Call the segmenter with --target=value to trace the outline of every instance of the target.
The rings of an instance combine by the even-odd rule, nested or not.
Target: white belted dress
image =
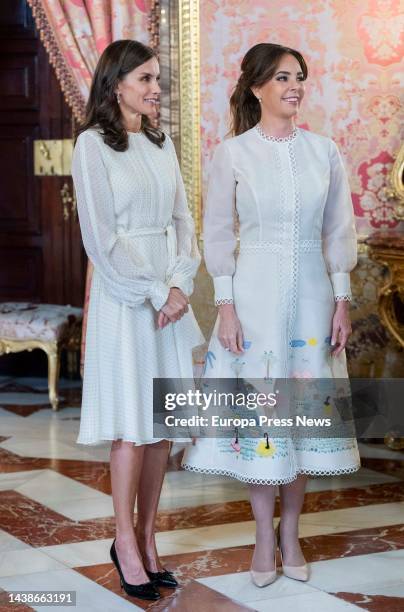
[[[268,138],[257,125],[241,135],[224,141],[217,147],[211,169],[204,221],[204,245],[207,268],[214,280],[216,304],[234,303],[244,336],[244,351],[240,356],[224,350],[217,337],[219,319],[211,337],[205,368],[205,378],[231,378],[260,379],[269,389],[274,379],[305,378],[316,379],[347,378],[345,350],[337,357],[331,357],[330,346],[335,301],[351,299],[350,272],[356,264],[357,246],[352,203],[348,181],[338,148],[331,139],[298,128],[287,138]],[[291,482],[299,474],[342,474],[356,471],[360,466],[357,442],[354,437],[275,437],[269,427],[266,433],[270,439],[244,438],[236,441],[228,438],[200,438],[195,445],[186,450],[182,466],[192,471],[229,475],[247,483],[278,484]],[[324,416],[332,416],[335,407],[328,404],[324,396]],[[239,255],[235,255],[237,242],[235,218],[239,225]]]
[[[94,128],[80,134],[74,150],[72,172],[77,198],[80,225],[85,249],[94,266],[89,305],[85,356],[81,421],[78,442],[84,444],[98,444],[108,440],[120,439],[140,444],[156,442],[153,436],[153,378],[193,378],[192,348],[204,341],[191,308],[180,320],[161,329],[156,326],[158,312],[166,301],[171,287],[179,287],[188,296],[193,292],[193,280],[200,262],[192,217],[188,209],[184,187],[173,143],[167,134],[162,149],[154,144],[142,133],[128,133],[129,147],[125,152],[117,152],[103,142],[101,134]]]

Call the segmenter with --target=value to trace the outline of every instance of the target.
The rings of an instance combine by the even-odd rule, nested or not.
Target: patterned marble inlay
[[[0,405],[6,410],[21,417],[27,417],[41,410],[49,410],[51,414],[51,407],[47,399],[47,388],[40,389],[31,386],[23,385],[17,382],[11,381],[0,386]],[[65,407],[80,407],[81,403],[81,387],[73,387],[71,388],[63,388],[59,389],[60,401],[59,406],[59,410]],[[8,397],[11,394],[21,394],[22,399],[32,394],[35,400],[35,396],[40,396],[45,394],[46,398],[44,403],[37,403],[34,400],[32,404],[23,404],[4,402],[4,397]]]
[[[308,538],[300,538],[300,542],[303,553],[308,562],[321,561],[321,560],[345,557],[402,549],[404,548],[404,525],[400,524],[384,527],[375,527],[340,533],[334,533],[315,536]]]
[[[345,601],[353,604],[361,608],[370,612],[402,612],[404,608],[404,598],[400,597],[392,597],[380,595],[367,595],[359,593],[349,593],[339,592],[337,593],[333,593],[333,595]]]
[[[236,612],[251,611],[252,608],[244,606],[216,591],[196,582],[187,574],[183,574],[177,565],[175,573],[181,585],[179,589],[174,590],[159,588],[162,596],[161,600],[153,603],[145,602],[135,598],[128,597],[120,587],[119,578],[116,569],[110,564],[106,564],[76,569],[80,573],[113,592],[134,603],[141,608],[158,612],[174,610],[181,612],[206,612],[206,610],[220,610],[224,612]],[[171,567],[167,557],[164,561],[166,566]]]
[[[243,612],[252,611],[252,608],[243,605],[217,591],[195,581],[191,581],[181,589],[175,593],[170,597],[166,597],[161,601],[151,607],[154,612],[168,612],[172,611],[185,612],[205,612],[208,610],[226,612]]]
[[[300,539],[303,553],[308,563],[351,557],[394,550],[404,549],[404,525],[396,525],[390,527],[382,528],[378,527],[335,534],[327,534]],[[190,580],[231,574],[248,571],[250,567],[253,549],[253,545],[247,545],[179,554],[162,557],[163,565],[174,571],[176,576],[181,584],[185,584]],[[74,568],[79,572],[88,577],[113,590],[119,588],[119,582],[117,574],[112,564],[100,564],[96,565]],[[280,558],[276,561],[280,567]]]
[[[223,549],[218,551],[205,551],[201,553],[188,553],[164,557],[162,559],[164,566],[174,571],[181,586],[186,586],[195,578],[232,573],[238,571],[245,571],[250,566],[252,551],[248,548]],[[112,564],[101,564],[91,566],[74,568],[81,574],[95,581],[99,584],[118,594],[122,594],[117,572]],[[165,589],[160,589],[164,597],[172,595],[172,591]],[[138,605],[143,606],[139,600],[133,600]],[[239,556],[239,562],[235,563],[235,556]],[[182,612],[183,608],[177,608]],[[242,610],[247,608],[239,608]]]
[[[106,494],[111,494],[109,465],[103,462],[40,458],[24,457],[11,452],[3,448],[0,448],[0,473],[6,473],[49,468],[59,473]],[[6,436],[2,441],[8,439]]]
[[[54,545],[64,543],[109,538],[114,536],[115,526],[113,518],[101,519],[95,519],[90,521],[74,522],[42,505],[14,491],[1,491],[0,496],[0,528],[29,545],[36,547]]]
[[[74,521],[15,491],[0,491],[0,528],[32,546],[45,546],[112,538],[115,530],[114,517],[98,518],[90,520]],[[212,526],[252,520],[250,505],[246,500],[226,503],[162,511],[157,514],[157,532]],[[384,503],[390,503],[404,501],[404,489],[401,483],[387,483],[362,488],[335,491],[331,497],[328,491],[307,493],[303,513],[340,509]],[[280,516],[278,508],[275,516]]]

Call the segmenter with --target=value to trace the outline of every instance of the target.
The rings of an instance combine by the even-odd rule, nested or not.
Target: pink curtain
[[[99,57],[106,46],[112,41],[124,38],[136,39],[147,44],[149,40],[148,25],[148,15],[150,10],[151,0],[27,0],[33,11],[34,18],[42,40],[48,52],[67,102],[71,107],[76,120],[82,119],[93,73]]]
[[[55,71],[66,100],[69,105],[76,120],[81,121],[84,115],[86,101],[88,97],[91,81],[98,59],[106,46],[112,41],[127,38],[135,39],[147,44],[153,41],[153,27],[149,35],[149,15],[155,12],[155,2],[151,0],[27,0],[33,12],[36,25]],[[81,365],[84,359],[88,304],[93,270],[90,261],[87,267],[82,334]]]

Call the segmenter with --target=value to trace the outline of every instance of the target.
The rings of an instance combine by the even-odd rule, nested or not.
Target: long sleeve
[[[234,175],[231,156],[225,141],[217,147],[212,163],[204,216],[204,252],[208,272],[213,278],[215,293],[215,304],[233,303],[233,277],[235,270],[235,258],[234,253],[237,242],[235,231],[235,201],[236,181]]]
[[[117,235],[114,208],[114,198],[100,149],[101,144],[95,135],[85,132],[79,136],[73,153],[72,172],[77,198],[78,210],[83,242],[88,256],[98,273],[104,281],[106,289],[113,298],[130,306],[140,305],[148,298],[156,310],[160,310],[166,301],[169,293],[169,287],[157,278],[153,269],[148,263],[136,257],[125,248],[125,244]]]
[[[331,141],[330,162],[331,167],[330,182],[323,218],[322,236],[323,240],[323,252],[333,289],[335,301],[351,300],[350,273],[357,263],[357,241],[353,208],[349,184],[345,168],[339,151],[335,143]]]
[[[183,181],[174,145],[168,135],[166,138],[167,144],[171,149],[171,153],[173,157],[175,169],[176,188],[173,212],[173,223],[175,227],[176,234],[177,250],[176,258],[172,268],[168,273],[169,279],[167,283],[168,287],[179,287],[189,297],[193,291],[193,280],[199,267],[201,259],[197,243],[193,218],[189,210]]]

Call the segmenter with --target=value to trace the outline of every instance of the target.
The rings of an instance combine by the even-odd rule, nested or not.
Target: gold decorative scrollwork
[[[398,220],[404,220],[404,143],[400,149],[396,157],[389,179],[389,184],[385,191],[386,195],[388,199],[397,200],[397,205],[394,211],[393,216]]]
[[[45,341],[37,339],[25,340],[18,340],[4,337],[0,339],[0,355],[40,349],[46,353],[48,360],[48,385],[49,401],[54,411],[58,410],[59,403],[58,388],[58,383],[60,368],[60,357],[62,349],[68,350],[68,359],[69,373],[73,373],[75,368],[74,357],[73,352],[78,352],[80,348],[81,334],[81,320],[73,323],[68,326],[62,338],[58,341]]]
[[[74,219],[77,220],[77,204],[75,195],[73,190],[71,192],[67,182],[65,182],[62,187],[60,191],[61,199],[63,207],[63,217],[66,222],[69,218],[71,213]],[[70,210],[68,209],[70,204]]]
[[[26,340],[14,340],[4,338],[0,340],[0,355],[3,354],[15,353],[23,351],[31,351],[35,349],[41,349],[47,354],[48,360],[48,378],[49,400],[53,410],[57,410],[58,408],[59,400],[57,388],[57,384],[59,376],[60,364],[60,350],[56,341]]]
[[[386,284],[379,290],[378,306],[378,310],[381,321],[391,335],[398,343],[402,347],[404,347],[404,318],[403,314],[404,308],[404,249],[384,247],[382,245],[370,244],[370,255],[372,259],[386,266],[388,276]],[[372,243],[375,239],[370,238],[368,242]]]
[[[200,55],[199,4],[198,0],[179,0],[179,66],[180,88],[180,156],[181,168],[188,200],[194,218],[197,235],[199,236],[201,229],[201,160],[200,137]]]

